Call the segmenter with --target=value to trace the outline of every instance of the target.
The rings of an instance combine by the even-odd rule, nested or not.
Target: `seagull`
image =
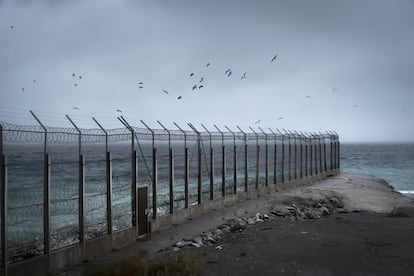
[[[80,108],[75,106],[71,108],[75,109],[73,110],[79,110]]]
[[[12,25],[9,27],[12,29],[15,27]]]
[[[276,119],[281,120],[283,119],[283,117],[279,117]]]
[[[123,113],[123,111],[119,109],[117,109],[116,112]]]
[[[307,99],[311,99],[312,97],[308,95],[309,96],[306,96]]]
[[[141,85],[145,84],[142,82],[137,83],[140,85]]]
[[[225,71],[225,75],[228,75],[231,71],[231,69],[229,68]]]
[[[278,55],[276,53],[276,56],[275,54],[271,60],[271,62],[275,61],[277,59]]]
[[[262,121],[260,120],[261,119],[257,120],[254,124],[258,124]]]
[[[203,85],[199,85],[198,89],[199,88],[200,89],[204,87]]]
[[[210,63],[208,63],[207,62],[206,67],[209,67],[210,65]]]
[[[357,108],[358,108],[358,105],[355,105],[352,107]]]
[[[36,83],[36,80],[35,79],[31,82]]]
[[[72,73],[72,77],[75,77],[75,73]]]
[[[242,80],[246,78],[246,73],[245,71],[241,77],[241,81]]]
[[[194,86],[193,84],[192,90],[198,89],[197,88],[197,84],[195,84]]]
[[[191,77],[195,74],[193,73],[194,72],[190,73],[190,77]]]
[[[145,88],[143,86],[139,86],[139,89]]]
[[[229,78],[232,74],[232,71],[230,70],[227,75]]]
[[[82,76],[79,76],[79,79],[82,79]]]
[[[22,86],[21,91],[24,92],[24,88]]]
[[[178,100],[182,99],[182,96],[180,96],[177,98]]]
[[[76,87],[79,85],[76,83],[73,85]]]
[[[204,77],[201,77],[200,82],[199,80],[200,83],[204,81]]]
[[[332,91],[333,92],[337,91],[337,88],[333,88]]]
[[[162,92],[166,93],[164,94],[168,94],[170,93],[166,90],[162,90]]]

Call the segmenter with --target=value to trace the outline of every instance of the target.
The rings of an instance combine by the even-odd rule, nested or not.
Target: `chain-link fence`
[[[39,126],[24,126],[0,122],[1,186],[2,203],[1,208],[1,256],[3,265],[42,254],[104,235],[137,226],[137,188],[148,187],[149,215],[152,220],[207,201],[272,185],[328,172],[339,168],[339,136],[334,132],[310,133],[256,129],[243,130],[222,129],[209,129],[202,125],[199,129],[190,123],[184,128],[175,124],[176,129],[168,129],[159,121],[160,128],[152,129],[143,122],[144,129],[133,126],[123,118],[119,118],[125,128],[105,129],[95,120],[97,127],[93,129],[81,129],[68,117],[74,128],[54,128],[45,126],[38,120]]]

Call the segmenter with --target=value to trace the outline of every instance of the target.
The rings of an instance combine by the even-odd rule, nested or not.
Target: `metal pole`
[[[152,188],[153,192],[152,201],[153,201],[152,208],[153,206],[152,218],[155,220],[157,217],[157,150],[155,147],[151,150],[153,151],[152,156],[153,156],[152,160],[153,162],[152,166],[153,172],[153,179]]]
[[[51,233],[50,224],[50,176],[51,168],[50,170],[51,162],[50,157],[47,151],[47,129],[41,122],[34,113],[34,112],[30,110],[31,114],[39,124],[44,131],[44,172],[43,176],[44,180],[43,186],[44,190],[43,194],[44,202],[43,230],[44,238],[44,254],[46,255],[47,261],[48,270],[50,270],[50,253],[51,249],[50,244],[50,231]]]
[[[86,230],[85,223],[85,177],[84,173],[85,167],[85,160],[82,154],[81,141],[82,133],[75,123],[71,119],[66,113],[66,117],[78,132],[79,140],[79,169],[78,173],[79,173],[78,179],[79,201],[79,212],[78,216],[79,224],[79,235],[80,245],[82,249],[82,254],[83,260],[85,257],[85,237],[86,233],[85,228]]]
[[[282,155],[281,172],[281,182],[284,183],[285,181],[284,177],[285,171],[285,152],[284,141],[284,137],[283,133],[279,131],[276,127],[277,133],[278,131],[282,138]]]
[[[284,128],[283,131],[287,134],[288,138],[288,178],[290,182],[292,180],[291,169],[291,136]]]
[[[308,138],[306,134],[302,132],[300,132],[303,137],[304,137],[305,145],[305,172],[304,176],[307,177],[308,177]]]
[[[197,177],[198,181],[197,194],[198,204],[201,204],[202,202],[202,160],[201,141],[201,135],[199,131],[190,123],[188,123],[188,125],[197,135],[197,147],[198,155],[197,153],[198,159],[197,157],[198,166],[198,170]]]
[[[255,184],[255,188],[258,189],[259,189],[259,167],[260,163],[259,161],[260,155],[259,157],[260,151],[260,147],[258,143],[258,135],[254,130],[254,129],[249,126],[250,130],[255,134],[256,138],[256,163]]]
[[[202,124],[201,125],[206,131],[209,135],[210,140],[209,138],[210,152],[210,175],[209,173],[210,181],[210,200],[213,200],[214,198],[214,151],[212,145],[212,135],[210,131]]]
[[[236,136],[234,132],[229,128],[226,125],[225,127],[233,136],[233,166],[234,164],[233,171],[234,169],[233,176],[233,193],[236,194],[237,192],[237,151],[236,140]]]
[[[138,197],[137,188],[137,181],[136,164],[137,166],[136,159],[136,155],[134,139],[135,139],[135,133],[134,129],[126,120],[123,116],[119,116],[118,119],[130,132],[131,130],[131,199],[132,221],[132,225],[135,226],[136,233],[136,237],[138,237],[138,200],[137,195]]]
[[[326,138],[324,134],[320,132],[320,134],[323,140],[323,155],[324,153],[323,160],[324,165],[323,169],[325,174],[327,170],[326,154]]]
[[[112,235],[113,230],[112,225],[112,166],[111,155],[109,151],[108,140],[108,133],[97,120],[93,117],[92,118],[102,131],[103,131],[105,135],[105,139],[106,161],[106,187],[107,197],[106,195],[107,214],[106,218],[107,224],[107,231],[109,235]]]
[[[303,178],[303,151],[302,142],[302,138],[301,134],[300,134],[296,131],[294,131],[295,134],[298,138],[300,143],[299,150],[299,174],[300,178]]]
[[[174,155],[173,150],[171,146],[171,135],[170,130],[165,127],[161,122],[157,120],[157,122],[168,134],[168,138],[169,158],[169,204],[170,214],[172,214],[174,210],[174,193],[173,189],[174,185]]]
[[[187,209],[189,206],[188,187],[189,183],[189,169],[187,141],[187,137],[186,133],[179,125],[174,122],[173,123],[184,135],[184,167],[185,171],[184,182],[185,188],[184,186],[185,200],[185,208]]]
[[[340,167],[340,145],[339,136],[336,132],[335,130],[334,132],[336,137],[337,145],[337,169],[341,168]]]
[[[7,156],[1,153],[0,158],[1,158],[0,163],[0,173],[1,179],[0,177],[1,185],[1,223],[1,252],[2,266],[4,270],[6,276],[8,272],[8,222],[7,224],[8,218],[8,201],[7,203],[8,195],[8,163]]]
[[[269,129],[274,136],[274,169],[273,176],[274,174],[274,179],[273,183],[276,184],[277,184],[277,135],[273,130],[269,128]]]
[[[264,132],[262,128],[258,127],[265,136],[265,186],[268,187],[268,137],[266,132]]]
[[[289,135],[293,135],[292,136],[294,140],[294,178],[296,181],[297,177],[297,138],[295,134],[293,132],[289,131]]]
[[[224,134],[215,124],[214,126],[222,136],[222,197],[225,197],[226,193],[226,149],[224,143]]]
[[[247,138],[247,134],[238,126],[236,126],[241,132],[244,136],[245,150],[245,162],[244,166],[245,174],[245,191],[247,194],[248,190],[248,151]]]

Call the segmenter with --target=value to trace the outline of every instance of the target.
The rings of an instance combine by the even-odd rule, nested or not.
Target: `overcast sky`
[[[184,126],[188,121],[195,125],[242,127],[283,128],[292,130],[315,131],[334,130],[338,132],[342,141],[414,141],[414,129],[412,121],[414,117],[414,0],[314,0],[310,1],[242,0],[192,0],[104,1],[0,0],[0,121],[23,124],[36,124],[28,110],[33,110],[46,125],[67,127],[70,123],[64,118],[67,113],[81,127],[95,127],[92,116],[109,128],[122,126],[116,117],[122,114],[132,125],[141,126],[140,119],[155,127],[157,119],[172,128],[172,121]],[[224,72],[230,67],[232,73],[229,78]]]

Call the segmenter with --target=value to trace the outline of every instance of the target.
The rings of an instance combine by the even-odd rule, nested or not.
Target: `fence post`
[[[273,184],[277,184],[277,135],[270,127],[269,129],[272,134],[273,134],[274,140],[274,158],[273,177],[274,177]]]
[[[106,190],[107,194],[106,199],[107,211],[106,215],[107,227],[107,232],[111,237],[113,232],[112,223],[112,166],[111,155],[109,151],[108,142],[108,134],[107,132],[97,120],[93,117],[92,118],[101,130],[104,132],[105,136],[105,140],[106,162]]]
[[[339,135],[334,131],[337,143],[337,169],[340,169],[340,146]]]
[[[187,141],[187,137],[186,133],[179,125],[174,122],[173,123],[184,135],[184,170],[185,170],[184,174],[185,174],[184,178],[184,182],[185,188],[184,186],[185,200],[185,208],[187,209],[189,206],[189,197],[188,193],[189,179],[189,165],[188,154]]]
[[[236,126],[241,132],[244,135],[245,151],[244,150],[245,156],[244,168],[245,176],[245,189],[244,189],[247,194],[248,190],[248,151],[247,138],[247,134],[238,126]]]
[[[79,151],[78,154],[79,158],[78,181],[79,205],[78,209],[79,236],[79,240],[82,251],[82,259],[85,259],[85,228],[85,189],[85,176],[84,178],[85,162],[84,157],[82,154],[81,138],[82,132],[66,113],[66,117],[78,132]]]
[[[233,193],[236,194],[237,194],[237,153],[236,138],[235,134],[231,129],[226,126],[225,127],[233,136],[233,166],[234,164],[233,170],[234,168],[233,177]]]
[[[290,181],[292,180],[291,171],[291,136],[284,128],[283,130],[286,134],[288,137],[288,172],[289,170],[288,175],[288,180]]]
[[[199,131],[190,123],[188,123],[188,125],[197,135],[197,156],[198,170],[197,177],[198,181],[197,194],[198,204],[200,205],[202,202],[202,162],[201,139],[201,135]]]
[[[170,130],[165,127],[161,122],[157,120],[157,122],[168,134],[168,138],[169,158],[169,213],[173,215],[174,209],[174,189],[173,191],[174,183],[174,157],[173,150],[171,146],[171,135]]]
[[[278,131],[282,138],[282,153],[281,151],[282,156],[281,171],[281,182],[284,183],[285,181],[284,177],[285,171],[285,152],[284,141],[284,137],[283,133],[280,132],[279,129],[276,128],[277,132]]]
[[[210,181],[210,200],[213,200],[214,198],[214,151],[212,145],[212,135],[210,131],[202,124],[201,125],[209,135],[210,156],[210,169],[209,173]]]
[[[0,170],[1,192],[1,246],[2,246],[1,250],[2,266],[4,270],[5,275],[7,275],[8,269],[8,218],[8,204],[7,200],[8,196],[8,163],[7,156],[2,153],[0,157],[1,157],[0,164]]]
[[[153,206],[152,218],[155,219],[157,218],[157,150],[156,148],[152,148],[153,152],[152,154],[153,156],[152,158],[153,162],[152,166],[153,172],[152,190],[153,190],[152,196]]]
[[[292,136],[294,140],[294,178],[296,181],[297,177],[297,140],[296,136],[293,132],[289,131],[289,135],[293,135]]]
[[[323,148],[324,158],[323,156],[324,164],[324,173],[328,172],[327,171],[327,162],[326,157],[327,159],[326,152],[326,137],[322,132],[321,134],[323,138]]]
[[[255,187],[257,191],[259,188],[259,177],[260,159],[260,147],[258,142],[259,138],[258,132],[257,134],[254,130],[254,129],[249,126],[250,130],[255,134],[256,138],[256,162],[255,183]]]
[[[302,136],[296,131],[293,133],[298,137],[300,145],[299,148],[299,173],[300,179],[303,178],[303,156],[302,140]]]
[[[258,127],[264,135],[265,137],[265,186],[268,187],[268,138],[267,134],[262,128]]]
[[[131,133],[131,197],[132,225],[135,226],[136,233],[136,237],[138,237],[138,221],[137,214],[138,216],[137,207],[138,203],[137,196],[137,187],[136,166],[136,154],[134,140],[135,142],[135,133],[134,129],[126,120],[123,116],[119,116],[118,119]]]
[[[222,197],[225,197],[226,195],[226,148],[224,144],[224,134],[215,124],[214,126],[222,136]]]

